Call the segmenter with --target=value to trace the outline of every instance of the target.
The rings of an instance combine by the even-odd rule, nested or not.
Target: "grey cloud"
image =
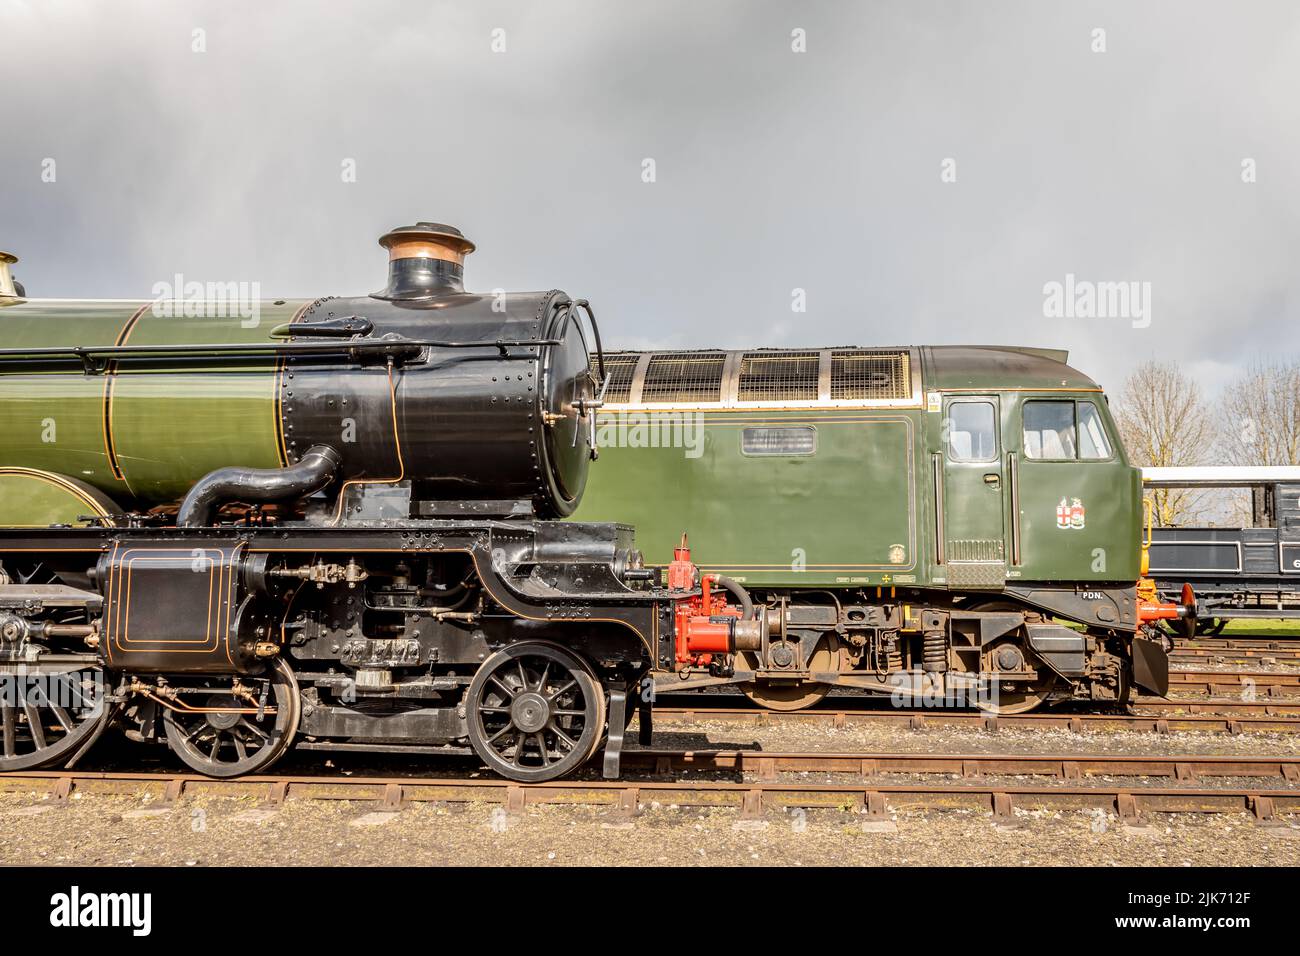
[[[140,296],[165,277],[258,280],[269,295],[369,292],[383,281],[378,234],[417,217],[456,222],[480,245],[467,270],[476,287],[562,287],[593,299],[614,344],[671,346],[931,342],[1019,343],[1069,347],[1077,364],[1113,388],[1136,362],[1155,354],[1181,360],[1214,386],[1255,354],[1295,350],[1300,134],[1300,10],[1287,3],[799,3],[751,2],[305,3],[0,3],[6,118],[0,144],[0,245],[23,256],[18,272],[36,295]],[[1141,330],[1120,319],[1044,319],[1042,286],[1065,277],[1152,282],[1153,324]],[[789,312],[793,287],[807,290],[808,313]],[[42,158],[57,159],[58,183],[40,182]],[[1242,158],[1258,161],[1258,183],[1240,182]],[[792,28],[807,30],[808,53],[790,52]],[[207,53],[189,51],[193,28],[207,29]],[[658,182],[641,183],[642,158],[656,159]],[[944,157],[957,160],[957,183],[939,181]],[[508,53],[490,52],[494,27],[506,29]],[[1089,51],[1093,28],[1106,29],[1107,53]],[[357,160],[358,182],[340,182],[343,159]]]

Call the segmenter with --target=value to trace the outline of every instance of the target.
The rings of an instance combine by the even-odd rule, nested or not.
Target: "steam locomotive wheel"
[[[538,782],[559,778],[583,764],[594,751],[605,731],[606,705],[604,690],[583,661],[557,645],[541,642],[523,642],[494,653],[484,661],[471,684],[466,698],[470,742],[479,757],[497,774],[522,782]]]
[[[103,686],[102,670],[95,667],[79,671],[45,675],[31,667],[15,685],[0,684],[0,772],[20,771],[60,764],[101,731],[111,712],[98,692]],[[32,681],[34,677],[45,678],[38,684]]]
[[[781,712],[797,711],[812,706],[824,699],[830,693],[831,685],[814,681],[787,682],[759,679],[738,686],[745,696],[763,708]],[[816,647],[809,662],[808,669],[814,672],[829,672],[837,670],[836,661],[837,656],[823,640]],[[750,652],[737,652],[735,656],[737,665],[750,671],[758,669],[758,657]]]
[[[285,752],[296,734],[301,714],[301,700],[297,682],[287,661],[276,660],[268,675],[271,681],[267,712],[259,719],[255,713],[236,712],[250,707],[249,701],[214,687],[213,693],[202,699],[199,713],[165,709],[163,720],[168,747],[190,768],[207,776],[227,778],[266,770]]]

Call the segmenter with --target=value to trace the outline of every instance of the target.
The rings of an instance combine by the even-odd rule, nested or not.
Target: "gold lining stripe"
[[[346,493],[349,487],[374,484],[396,484],[404,480],[405,470],[397,412],[396,391],[398,380],[394,378],[394,371],[391,358],[387,370],[390,399],[392,423],[398,467],[398,475],[392,478],[376,479],[353,479],[345,481],[338,494],[336,512],[331,525],[337,525],[342,519]]]
[[[106,458],[112,475],[117,480],[127,484],[127,490],[133,494],[118,461],[112,433],[112,407],[116,380],[117,362],[111,359],[105,366],[105,378],[103,408],[103,429]],[[115,340],[114,346],[119,347],[125,344],[138,321],[153,304],[152,300],[138,308],[126,321]]]
[[[112,527],[112,513],[106,510],[101,503],[62,475],[35,469],[14,466],[0,468],[0,477],[11,475],[32,478],[46,482],[70,493],[89,508],[97,516],[110,519],[108,523]],[[11,528],[45,528],[49,525],[5,525]]]

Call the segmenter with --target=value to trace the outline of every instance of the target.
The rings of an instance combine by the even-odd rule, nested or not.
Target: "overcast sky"
[[[994,342],[1070,348],[1074,364],[1113,389],[1139,360],[1174,357],[1215,387],[1256,356],[1295,352],[1300,305],[1300,6],[1294,3],[804,2],[340,2],[0,0],[0,246],[23,257],[15,271],[33,296],[150,297],[153,284],[179,272],[191,280],[259,282],[268,297],[369,293],[385,284],[381,232],[420,218],[456,223],[480,248],[466,263],[469,288],[563,288],[594,303],[609,344],[628,346],[784,346]],[[1047,316],[1044,287],[1071,274],[1080,282],[1150,282],[1146,318]],[[805,289],[806,312],[792,312],[794,289]]]

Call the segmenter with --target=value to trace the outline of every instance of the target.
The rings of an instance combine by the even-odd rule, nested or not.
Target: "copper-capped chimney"
[[[463,257],[474,251],[475,246],[459,229],[445,224],[430,222],[418,222],[414,225],[397,227],[379,238],[379,244],[389,251],[389,279],[387,287],[374,297],[390,300],[414,300],[463,291]]]

